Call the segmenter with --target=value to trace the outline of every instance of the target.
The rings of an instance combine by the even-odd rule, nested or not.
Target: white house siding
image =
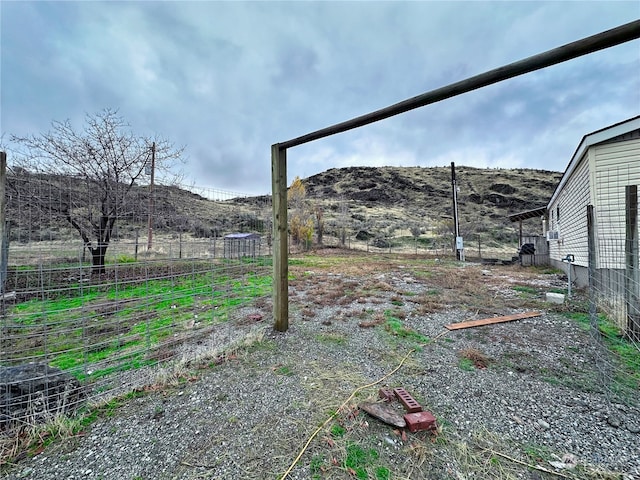
[[[589,166],[588,157],[584,155],[571,177],[566,183],[562,192],[550,207],[549,214],[550,230],[559,232],[560,240],[549,240],[550,259],[555,266],[563,266],[559,262],[569,254],[574,255],[575,265],[588,267],[588,259],[586,206],[591,203],[591,196],[589,186]]]
[[[625,255],[625,187],[629,185],[640,185],[640,139],[635,139],[622,142],[602,144],[592,147],[595,164],[595,175],[596,195],[595,208],[597,232],[597,268],[612,269],[625,269]]]
[[[569,266],[561,261],[568,253],[576,257],[571,276],[579,287],[589,285],[586,206],[590,204],[594,206],[596,246],[596,270],[592,285],[596,288],[595,297],[598,306],[614,319],[623,331],[627,325],[627,310],[628,304],[625,260],[625,186],[640,185],[640,116],[586,135],[582,140],[548,206],[549,230],[560,232],[561,240],[550,240],[550,263],[566,272]],[[556,215],[560,208],[560,218]]]

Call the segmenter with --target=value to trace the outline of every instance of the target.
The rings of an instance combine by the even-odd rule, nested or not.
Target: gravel
[[[297,479],[328,478],[454,478],[554,478],[541,470],[535,471],[519,462],[577,478],[640,479],[640,411],[634,406],[613,403],[603,394],[596,360],[602,353],[580,325],[555,312],[543,311],[540,317],[450,332],[443,326],[473,317],[476,313],[452,304],[443,310],[423,313],[413,300],[433,287],[427,279],[397,265],[391,271],[378,272],[374,280],[389,287],[388,291],[372,289],[366,296],[352,295],[348,303],[341,298],[322,306],[315,302],[320,286],[346,292],[365,282],[360,275],[307,271],[292,288],[289,332],[273,332],[268,305],[259,324],[237,323],[224,362],[192,363],[182,381],[170,383],[136,398],[120,400],[118,408],[100,416],[82,435],[57,441],[36,456],[22,460],[2,473],[8,479],[280,479],[317,427],[337,411],[336,417],[314,438],[286,478]],[[402,386],[439,420],[439,432],[402,433],[357,410],[358,402],[377,399],[378,388]],[[472,266],[465,273],[486,277],[497,308],[504,314],[522,311],[513,300],[519,296],[511,287],[513,277],[508,269],[486,272]],[[363,323],[386,311],[395,311],[406,329],[437,340],[422,346],[417,336],[391,333],[383,324],[373,326]],[[488,359],[488,368],[463,367],[459,352],[478,352]],[[185,346],[201,358],[221,343],[212,332],[197,345]],[[405,359],[400,369],[377,384],[361,389],[343,409],[336,411],[355,389],[384,378]],[[528,274],[531,286],[552,277]],[[526,280],[518,269],[518,284]],[[358,451],[367,455],[354,460]]]

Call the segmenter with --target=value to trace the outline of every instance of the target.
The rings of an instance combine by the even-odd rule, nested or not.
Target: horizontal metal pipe
[[[573,59],[591,53],[640,38],[640,19],[585,38],[489,71],[425,93],[384,108],[313,132],[275,145],[281,150],[286,149],[332,135],[350,130],[418,108],[514,77]]]

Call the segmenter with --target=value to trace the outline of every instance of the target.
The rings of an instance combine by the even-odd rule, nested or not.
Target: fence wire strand
[[[7,197],[7,222],[9,226],[9,255],[4,288],[0,293],[0,382],[1,390],[0,434],[96,404],[153,384],[164,374],[201,357],[214,358],[258,322],[270,322],[271,268],[265,229],[271,210],[269,198],[248,202],[238,194],[207,189],[184,193],[173,187],[158,186],[152,248],[147,249],[148,188],[136,188],[124,211],[117,215],[114,231],[105,256],[103,272],[96,272],[94,259],[73,227],[60,216],[61,205],[73,205],[82,214],[83,202],[90,197],[82,185],[63,178],[28,175],[13,175]],[[243,237],[230,239],[228,235],[240,233],[252,236],[250,245]],[[197,203],[183,199],[184,195],[197,197]]]
[[[631,186],[629,168],[611,168],[601,174],[603,180],[598,185],[597,197],[600,201],[594,208],[594,245],[589,246],[594,250],[593,258],[595,262],[590,275],[590,321],[592,337],[599,350],[596,361],[601,377],[601,382],[610,402],[640,406],[640,307],[638,303],[640,295],[638,264],[638,241],[640,230],[638,226],[638,197],[628,192],[637,191],[637,186]]]

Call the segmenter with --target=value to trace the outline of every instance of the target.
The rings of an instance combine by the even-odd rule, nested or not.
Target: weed
[[[553,293],[564,294],[562,295],[567,295],[567,289],[563,288],[551,288],[550,287],[549,292]]]
[[[526,456],[532,461],[536,463],[543,463],[551,459],[551,453],[547,447],[531,444],[527,444],[523,446],[523,450]]]
[[[471,359],[465,358],[460,358],[458,364],[459,368],[466,371],[474,371],[475,367]]]
[[[344,334],[336,333],[321,333],[316,336],[316,338],[319,342],[327,344],[344,345],[347,343],[347,338]]]
[[[482,369],[488,366],[490,361],[489,358],[477,349],[473,348],[466,348],[457,353],[460,358],[460,368],[467,370],[469,366]]]
[[[60,438],[66,438],[78,434],[84,428],[84,424],[81,418],[75,417],[69,417],[61,414],[55,416],[48,422],[40,427],[35,428],[37,437],[39,437],[40,443],[41,446],[45,446]]]
[[[394,336],[409,340],[417,343],[424,344],[429,342],[429,338],[409,328],[404,326],[401,320],[387,311],[385,314],[386,320],[385,329]]]
[[[432,453],[432,450],[428,444],[424,442],[415,440],[407,447],[406,452],[410,454],[413,459],[413,463],[418,466],[422,466],[426,462],[428,458]]]
[[[274,351],[278,348],[274,341],[266,339],[262,339],[256,341],[245,347],[245,348],[248,353],[252,353],[260,351]]]
[[[135,282],[123,282],[114,286],[100,285],[87,285],[78,296],[26,301],[14,306],[7,314],[10,323],[30,327],[21,331],[20,338],[13,339],[6,349],[8,361],[25,357],[36,358],[44,354],[39,341],[42,326],[46,324],[49,364],[70,373],[80,380],[97,379],[118,372],[139,368],[156,363],[158,359],[147,357],[146,353],[178,330],[193,328],[194,318],[200,316],[197,323],[209,323],[228,320],[230,312],[256,298],[262,298],[271,291],[272,278],[268,275],[246,274],[239,278],[216,276],[214,272],[207,271],[185,278],[164,279],[146,281],[142,284]],[[214,289],[223,284],[226,289]]]
[[[547,275],[560,275],[565,273],[561,270],[553,267],[547,266],[529,266],[531,267],[526,267],[540,274]]]
[[[514,290],[525,294],[532,295],[537,295],[538,291],[534,288],[527,286],[517,285],[512,287],[513,289]]]
[[[625,338],[620,329],[603,314],[598,314],[597,319],[594,326],[588,313],[580,312],[565,312],[564,315],[574,320],[585,330],[592,330],[597,326],[597,331],[603,344],[616,358],[618,366],[612,380],[612,385],[609,387],[623,398],[627,396],[637,396],[637,392],[640,388],[640,351],[635,343]]]
[[[397,295],[393,295],[390,300],[393,305],[398,306],[402,306],[404,303],[401,298]]]
[[[330,430],[331,435],[334,437],[339,438],[343,437],[346,432],[346,429],[342,426],[338,424],[333,424]]]
[[[107,417],[111,417],[115,415],[116,410],[122,405],[119,399],[116,398],[109,401],[100,407],[99,406],[99,411]]]
[[[312,458],[310,465],[310,468],[311,472],[315,474],[321,472],[324,466],[325,462],[324,458],[322,456],[316,455]]]
[[[390,471],[387,467],[381,466],[382,467],[377,467],[375,470],[375,475],[377,480],[388,480],[390,477]]]
[[[385,315],[381,312],[377,312],[370,321],[363,321],[358,324],[362,328],[369,328],[377,326],[382,324],[386,322]]]
[[[369,477],[367,471],[369,466],[379,458],[379,453],[374,449],[363,449],[360,445],[353,443],[348,443],[346,451],[346,456],[344,464],[351,474],[360,479],[368,479]]]
[[[312,318],[316,316],[316,312],[314,309],[310,308],[305,308],[301,310],[301,314],[302,314],[304,318]]]
[[[124,254],[121,254],[116,258],[115,263],[119,264],[134,263],[136,262],[136,259],[132,256]]]
[[[45,423],[32,425],[21,428],[10,435],[6,435],[0,438],[0,466],[12,463],[15,458],[20,456],[26,452],[32,455],[39,453],[45,448],[58,441],[70,438],[80,434],[101,416],[111,417],[122,404],[123,399],[133,398],[133,394],[128,394],[121,397],[114,398],[105,403],[81,410],[74,416],[60,414],[50,417]]]
[[[275,368],[274,372],[279,375],[288,376],[292,376],[294,373],[291,367],[287,365],[283,365],[276,368]]]

